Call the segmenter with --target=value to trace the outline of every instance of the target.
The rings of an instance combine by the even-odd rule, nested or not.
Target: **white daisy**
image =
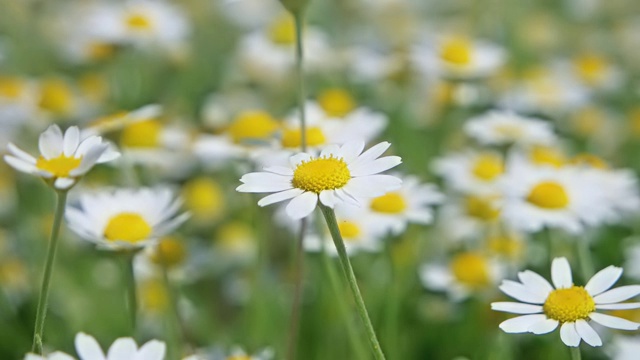
[[[171,190],[164,188],[153,189],[147,188],[140,189],[121,189],[82,194],[79,199],[79,207],[68,206],[66,212],[66,217],[69,227],[81,237],[96,244],[101,248],[113,250],[128,249],[142,247],[154,243],[161,237],[171,232],[189,218],[189,213],[177,214],[182,202],[179,198],[175,199]]]
[[[32,353],[26,354],[24,360],[75,360],[73,357],[67,354],[60,352],[55,352],[48,355],[37,355]]]
[[[404,232],[408,223],[416,223],[425,225],[433,222],[433,211],[432,206],[442,203],[444,199],[444,195],[438,191],[435,185],[431,184],[421,184],[418,178],[414,176],[405,176],[403,179],[402,187],[398,190],[372,199],[369,203],[370,214],[368,214],[371,219],[372,225],[384,229],[384,232],[390,231],[393,235],[398,235]]]
[[[90,136],[82,139],[78,127],[72,126],[63,134],[60,128],[56,125],[52,125],[40,135],[39,142],[40,157],[36,158],[20,149],[12,143],[7,144],[10,155],[4,155],[5,161],[11,166],[20,171],[41,177],[58,189],[68,189],[72,186],[97,163],[103,163],[116,159],[120,154],[98,136]]]
[[[439,227],[447,239],[457,242],[463,240],[471,240],[480,238],[486,235],[489,230],[501,225],[501,195],[497,194],[466,194],[463,196],[452,196],[439,210]]]
[[[341,146],[331,145],[323,149],[318,158],[303,152],[293,156],[289,159],[289,166],[274,166],[265,168],[265,172],[250,173],[243,176],[240,180],[243,184],[235,190],[241,192],[264,193],[275,193],[260,200],[257,205],[263,206],[291,199],[286,208],[287,214],[294,219],[300,219],[309,215],[315,208],[319,199],[326,206],[333,208],[335,204],[346,202],[360,204],[361,199],[375,197],[400,188],[401,180],[392,176],[378,174],[402,163],[400,157],[394,156],[377,158],[390,147],[390,143],[384,142],[374,146],[363,153],[364,141],[352,141]]]
[[[570,265],[565,257],[553,259],[551,270],[552,285],[544,278],[529,270],[517,274],[520,282],[505,280],[499,288],[506,294],[522,302],[495,302],[491,304],[493,310],[524,315],[503,322],[498,326],[507,333],[523,333],[546,334],[560,326],[560,336],[565,345],[576,348],[582,340],[592,346],[602,346],[602,340],[590,325],[591,321],[610,328],[624,330],[638,330],[640,324],[596,311],[601,310],[615,310],[640,308],[640,303],[620,303],[640,294],[640,285],[624,286],[609,290],[622,274],[623,268],[612,266],[605,268],[594,275],[584,287],[573,284]]]
[[[169,2],[145,0],[132,0],[124,2],[115,15],[118,17],[120,23],[121,41],[139,46],[159,46],[171,50],[175,49],[184,43],[189,35],[190,31],[190,25],[188,20],[182,9]]]
[[[84,333],[77,333],[75,340],[75,347],[80,359],[81,360],[164,360],[166,349],[165,343],[157,340],[152,340],[146,343],[139,348],[136,343],[132,338],[118,338],[110,347],[106,356],[96,339],[91,336]]]
[[[463,152],[447,155],[434,161],[433,166],[435,173],[443,177],[447,183],[454,189],[466,193],[481,194],[494,193],[500,180],[503,176],[505,171],[504,159],[499,153],[491,151],[484,151],[480,152],[470,151]]]
[[[509,111],[492,111],[485,114],[472,118],[465,124],[464,129],[467,135],[483,145],[507,145],[511,144],[523,146],[530,145],[548,145],[552,143],[556,140],[552,125],[548,122],[540,119],[521,116]]]

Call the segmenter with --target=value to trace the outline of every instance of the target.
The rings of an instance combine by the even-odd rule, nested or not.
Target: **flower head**
[[[309,215],[315,208],[319,199],[322,204],[332,208],[338,203],[350,203],[360,205],[361,199],[376,197],[400,188],[402,181],[394,176],[378,174],[401,163],[401,159],[396,156],[379,157],[391,144],[384,142],[371,148],[363,153],[364,141],[353,141],[340,146],[331,145],[323,149],[319,156],[315,157],[306,153],[300,153],[291,157],[288,166],[274,166],[265,168],[265,172],[248,173],[239,180],[243,183],[236,190],[240,192],[265,193],[275,193],[260,200],[257,205],[264,206],[281,201],[292,199],[287,206],[286,211],[292,219],[300,219]]]
[[[102,163],[110,161],[118,157],[119,153],[114,150],[98,136],[90,136],[82,139],[78,127],[72,126],[63,134],[58,125],[53,125],[40,135],[39,142],[40,155],[36,158],[25,152],[10,142],[8,148],[10,154],[4,157],[5,161],[17,170],[41,177],[58,189],[67,189],[71,187],[97,163]]]
[[[620,303],[640,294],[640,285],[624,286],[609,290],[622,274],[623,269],[612,265],[595,274],[584,287],[573,284],[570,265],[565,257],[553,259],[551,270],[553,286],[541,276],[529,270],[517,274],[520,282],[505,280],[499,288],[506,294],[522,302],[495,302],[491,304],[493,310],[524,315],[503,322],[498,326],[507,333],[526,333],[543,334],[551,332],[559,326],[561,339],[567,346],[577,347],[582,339],[591,346],[602,346],[602,340],[590,325],[591,321],[610,328],[625,330],[638,330],[640,324],[610,315],[602,314],[597,310],[616,310],[640,308],[640,303]]]

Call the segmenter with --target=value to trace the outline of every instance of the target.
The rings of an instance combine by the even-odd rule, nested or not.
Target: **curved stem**
[[[51,277],[53,272],[53,266],[56,254],[60,228],[66,205],[67,191],[57,191],[57,202],[52,229],[48,246],[44,272],[40,293],[37,310],[32,350],[42,355],[43,334],[46,315],[47,311]]]
[[[373,354],[376,360],[384,360],[385,358],[376,335],[358,286],[357,281],[344,244],[333,209],[321,204],[318,204],[324,216],[338,253],[342,267],[356,302],[357,310],[366,329]]]

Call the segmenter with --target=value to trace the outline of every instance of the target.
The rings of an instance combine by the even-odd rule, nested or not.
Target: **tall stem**
[[[47,312],[50,284],[57,248],[60,228],[65,209],[67,196],[67,191],[57,191],[57,203],[47,251],[47,255],[37,310],[32,350],[42,355],[43,334],[45,321]]]
[[[177,358],[182,352],[184,333],[182,326],[178,305],[177,297],[169,278],[167,266],[168,266],[162,251],[158,251],[162,259],[160,267],[162,272],[163,280],[171,312],[170,319],[171,317],[171,323],[169,326],[172,337],[175,342],[174,345],[174,349],[170,350],[169,358]]]
[[[304,153],[307,147],[306,144],[306,108],[305,110],[306,93],[304,81],[304,69],[303,65],[304,61],[303,52],[303,19],[304,15],[302,10],[293,13],[295,23],[296,41],[296,75],[298,83],[298,105],[300,117],[301,141],[301,149]]]
[[[595,273],[591,251],[589,247],[589,243],[586,238],[582,238],[578,239],[574,239],[577,245],[577,249],[578,253],[580,266],[584,282],[588,281]]]
[[[579,347],[570,347],[571,359],[574,360],[581,360],[581,353]]]
[[[318,204],[323,214],[337,250],[343,270],[355,299],[358,312],[365,327],[374,356],[376,360],[384,360],[385,358],[376,335],[358,286],[357,281],[344,244],[333,209],[322,204]]]
[[[137,308],[138,308],[135,276],[133,263],[136,252],[134,251],[128,251],[123,254],[123,259],[125,271],[126,290],[127,302],[127,310],[128,310],[131,323],[132,334],[134,334],[136,330],[137,318]]]

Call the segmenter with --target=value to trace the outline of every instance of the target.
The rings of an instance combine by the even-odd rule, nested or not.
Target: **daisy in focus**
[[[577,347],[582,340],[594,347],[602,345],[602,341],[591,325],[591,321],[606,327],[623,330],[638,330],[640,324],[617,317],[598,312],[598,310],[616,310],[640,308],[640,303],[621,303],[640,294],[640,285],[632,285],[610,289],[622,274],[623,268],[610,266],[601,270],[592,277],[584,287],[574,285],[570,265],[565,257],[553,259],[551,270],[552,285],[544,278],[529,270],[517,274],[520,282],[505,280],[499,288],[506,294],[522,302],[495,302],[491,304],[493,310],[524,315],[503,322],[498,326],[507,333],[524,333],[545,334],[551,332],[560,326],[560,336],[564,344],[570,347]]]
[[[365,145],[363,141],[352,141],[341,146],[331,145],[324,148],[318,157],[303,152],[289,158],[289,166],[278,166],[266,167],[264,172],[248,173],[239,180],[243,183],[236,190],[240,192],[261,193],[275,193],[262,198],[258,203],[259,207],[291,199],[286,208],[286,212],[292,219],[301,219],[312,213],[319,201],[324,205],[331,208],[340,203],[350,203],[358,205],[365,199],[380,196],[400,188],[402,181],[397,177],[379,174],[400,164],[402,160],[397,156],[389,156],[378,158],[392,145],[387,142],[380,143],[363,152]]]
[[[17,170],[43,178],[47,183],[59,190],[65,190],[70,188],[97,163],[104,163],[115,159],[121,155],[98,136],[81,137],[79,127],[72,126],[63,134],[60,128],[56,125],[52,125],[40,135],[39,142],[40,155],[36,158],[20,149],[12,143],[8,144],[9,155],[4,156],[5,161],[11,166]]]
[[[556,139],[552,126],[549,122],[539,119],[521,116],[509,111],[492,111],[490,112],[470,119],[464,126],[464,130],[468,136],[474,139],[483,145],[508,145],[512,144],[520,146],[535,145],[548,145],[553,143]]]
[[[156,243],[158,239],[171,232],[188,219],[189,213],[177,214],[182,203],[181,199],[175,198],[171,190],[164,188],[153,189],[149,188],[140,189],[121,189],[82,194],[79,199],[77,207],[68,207],[66,211],[66,217],[69,227],[77,234],[84,239],[94,243],[100,248],[112,250],[124,250],[140,248]]]

